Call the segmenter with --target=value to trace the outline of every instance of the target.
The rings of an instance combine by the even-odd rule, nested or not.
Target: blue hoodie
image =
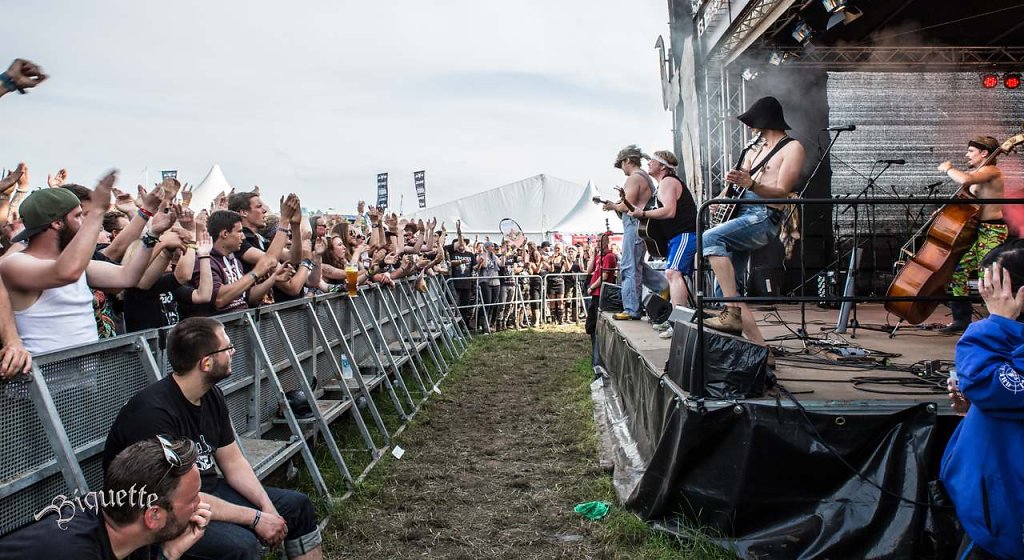
[[[971,408],[954,433],[943,455],[940,477],[954,503],[958,517],[971,539],[987,552],[1006,559],[1024,559],[1024,373],[1024,323],[996,316],[971,324],[956,346],[956,363],[961,391],[971,403]]]

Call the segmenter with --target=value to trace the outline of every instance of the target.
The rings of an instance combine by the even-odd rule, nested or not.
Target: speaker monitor
[[[704,330],[705,395],[711,398],[724,400],[761,397],[771,384],[767,363],[768,349],[738,337],[725,335],[709,329]],[[698,334],[697,325],[687,321],[674,321],[669,360],[666,365],[666,375],[686,392],[693,392],[693,379],[700,365],[697,359],[697,348]]]
[[[659,324],[668,321],[673,308],[672,303],[653,293],[648,294],[643,303],[650,321],[655,324]]]

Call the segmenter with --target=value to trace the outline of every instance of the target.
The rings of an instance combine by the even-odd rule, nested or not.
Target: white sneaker
[[[664,332],[671,329],[671,324],[669,321],[665,321],[665,322],[654,324],[652,328],[655,330]]]
[[[666,330],[662,332],[659,334],[659,338],[664,339],[671,339],[673,336],[673,330],[669,329],[671,330]]]

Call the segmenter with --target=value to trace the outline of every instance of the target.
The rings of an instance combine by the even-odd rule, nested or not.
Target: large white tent
[[[555,232],[566,234],[591,234],[605,231],[605,219],[609,218],[614,231],[621,231],[621,223],[613,213],[604,213],[590,198],[600,194],[590,182],[585,186],[544,174],[540,174],[490,190],[453,201],[416,211],[405,216],[411,219],[425,219],[433,217],[446,224],[449,231],[454,231],[455,221],[461,219],[463,234],[470,236],[489,236],[493,239],[500,237],[499,222],[505,218],[512,218],[518,223],[528,237],[535,240],[545,239]]]
[[[193,188],[193,197],[190,207],[197,211],[204,209],[208,209],[210,204],[220,192],[228,193],[232,189],[218,164],[214,164],[201,182]]]

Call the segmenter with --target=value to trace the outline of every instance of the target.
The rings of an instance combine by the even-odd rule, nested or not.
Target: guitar
[[[921,246],[902,266],[887,291],[887,297],[919,296],[942,296],[962,256],[971,246],[975,240],[980,204],[947,204],[934,213],[932,219],[900,250],[904,255],[910,253],[909,247],[916,246],[918,238],[926,228],[927,233]],[[903,320],[915,325],[927,319],[938,306],[938,301],[890,301],[885,303],[885,309]],[[1017,146],[1024,144],[1024,132],[1010,138],[1001,144],[979,167],[990,164],[998,155],[1011,153]],[[976,198],[966,186],[961,186],[951,199],[968,201]]]
[[[638,218],[638,234],[644,242],[647,251],[653,258],[666,258],[668,253],[667,240],[661,240],[655,233],[655,226],[652,222],[652,218]],[[634,206],[625,199],[624,190],[617,186],[616,189],[620,195],[619,202],[626,205],[629,211],[634,211]],[[603,199],[598,196],[593,196],[592,201],[596,204],[602,205],[612,203]],[[621,212],[615,212],[621,217]]]
[[[736,209],[736,205],[732,204],[718,204],[712,209],[710,215],[708,229],[715,227],[724,223],[732,218]],[[748,152],[763,141],[763,134],[758,134],[741,150],[736,164],[732,170],[740,170]],[[742,188],[735,184],[729,183],[716,198],[724,198],[737,199],[741,198],[748,189]]]

